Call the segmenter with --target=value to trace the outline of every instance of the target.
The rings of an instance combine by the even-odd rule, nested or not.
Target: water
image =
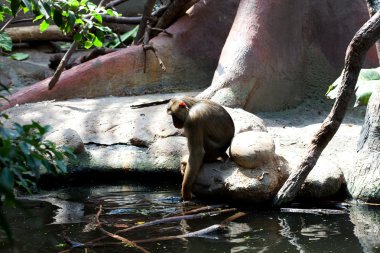
[[[29,215],[17,209],[6,209],[5,212],[11,224],[15,242],[12,247],[6,240],[4,235],[0,236],[0,252],[60,252],[68,249],[64,237],[73,242],[85,243],[104,235],[95,228],[94,217],[101,204],[104,209],[100,219],[105,229],[114,233],[119,229],[168,216],[180,215],[183,211],[194,209],[205,204],[184,204],[180,201],[178,187],[146,187],[129,184],[125,185],[89,187],[74,187],[38,194],[24,202],[28,207]],[[246,215],[230,223],[224,231],[212,233],[195,238],[167,240],[138,244],[150,252],[229,252],[233,253],[242,252],[380,252],[380,207],[372,207],[361,205],[348,207],[348,213],[344,214],[325,215],[298,213],[286,213],[275,210],[249,208]],[[205,228],[218,223],[237,212],[235,211],[200,219],[166,223],[135,230],[121,235],[131,240],[137,240],[182,234]],[[69,252],[141,252],[141,251],[121,245],[114,239],[107,238],[97,242],[102,247],[73,249]]]

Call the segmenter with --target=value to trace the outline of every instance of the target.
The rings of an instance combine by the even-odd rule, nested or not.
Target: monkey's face
[[[172,116],[173,124],[176,128],[183,128],[184,124],[188,114],[188,108],[186,104],[182,101],[174,99],[172,99],[169,103],[167,107],[167,113]]]

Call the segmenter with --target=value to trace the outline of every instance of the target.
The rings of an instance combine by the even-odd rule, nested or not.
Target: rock
[[[336,163],[330,161],[324,160],[319,160],[317,165],[310,173],[307,177],[298,194],[298,196],[302,198],[313,199],[317,199],[330,197],[336,195],[341,189],[344,184],[345,186],[345,179],[343,173]]]
[[[261,203],[271,201],[288,177],[288,165],[285,159],[279,156],[274,156],[270,162],[254,169],[250,169],[242,168],[231,160],[229,160],[224,163],[220,162],[204,164],[193,186],[193,192],[197,197],[214,199],[218,198],[224,201],[231,201],[245,203]]]
[[[247,132],[239,133],[233,138],[230,149],[230,155],[233,161],[242,167],[252,169],[262,166],[268,163],[272,160],[275,155],[275,147],[274,142],[271,136],[265,132],[261,132],[249,131]]]
[[[73,150],[74,154],[80,154],[85,152],[85,149],[84,144],[81,138],[78,133],[74,130],[70,128],[66,128],[68,129],[58,130],[53,132],[47,136],[46,135],[46,140],[52,141],[56,144],[58,148],[62,148],[63,146],[74,149]]]
[[[235,133],[239,133],[249,131],[267,132],[267,129],[262,119],[251,113],[239,108],[231,108],[225,107],[225,108],[231,116],[234,122],[235,126]]]

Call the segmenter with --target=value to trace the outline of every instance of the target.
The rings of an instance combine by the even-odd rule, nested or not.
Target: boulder
[[[338,165],[330,161],[324,160],[320,160],[317,165],[310,173],[307,177],[298,194],[299,197],[307,199],[318,199],[331,197],[339,193],[342,188],[342,186],[346,184],[344,176],[342,170],[338,166]]]
[[[274,142],[272,138],[268,133],[264,132],[249,131],[247,132],[239,133],[233,138],[230,149],[230,155],[233,161],[242,167],[252,169],[262,166],[269,163],[275,155],[275,147]]]
[[[224,201],[230,201],[244,203],[262,203],[271,201],[288,177],[288,165],[285,159],[279,156],[273,156],[269,162],[253,169],[247,169],[239,166],[231,160],[226,161],[225,163],[221,162],[209,163],[204,164],[193,186],[192,192],[198,197],[213,199],[221,199]]]
[[[61,148],[66,147],[73,149],[74,154],[81,154],[85,152],[85,149],[84,144],[79,134],[74,130],[70,128],[66,128],[68,129],[61,129],[53,132],[47,136],[46,135],[46,139],[55,143],[59,149],[63,149]]]

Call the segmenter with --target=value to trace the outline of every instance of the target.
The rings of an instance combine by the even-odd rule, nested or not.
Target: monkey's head
[[[188,115],[189,108],[185,102],[179,99],[171,99],[167,106],[167,113],[172,116],[174,126],[177,128],[183,128],[185,122]]]

